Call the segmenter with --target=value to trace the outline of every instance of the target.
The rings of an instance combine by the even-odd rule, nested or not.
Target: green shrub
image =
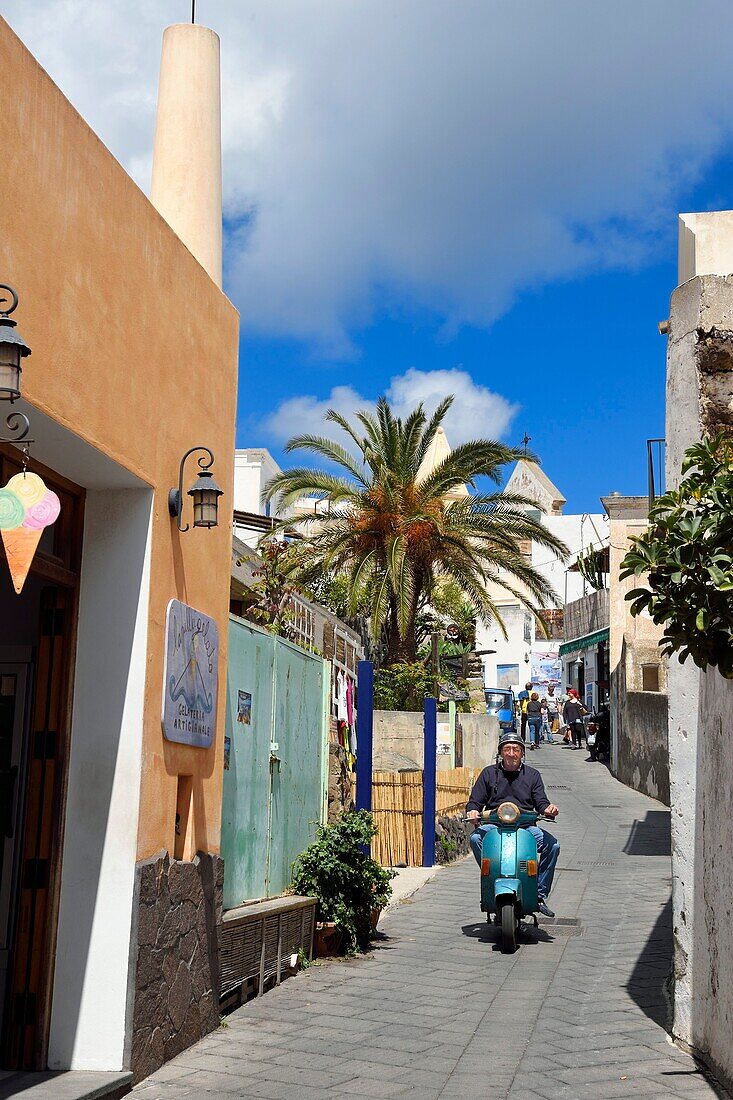
[[[423,662],[418,661],[413,663],[399,662],[378,670],[374,678],[374,705],[376,709],[400,711],[422,711],[425,698],[433,694],[433,680],[430,672]]]
[[[665,625],[661,647],[666,656],[677,652],[682,663],[690,656],[699,668],[716,667],[725,678],[733,678],[733,443],[721,434],[712,439],[707,438],[687,450],[682,466],[683,479],[678,488],[661,496],[650,511],[650,526],[644,534],[634,540],[622,563],[620,577],[644,576],[649,588],[635,588],[625,598],[632,601],[631,613],[636,616],[646,609],[655,623]]]
[[[369,845],[376,832],[371,813],[363,810],[347,812],[335,823],[318,826],[316,840],[298,857],[293,866],[292,887],[297,893],[317,897],[319,920],[336,922],[343,934],[345,952],[349,954],[367,949],[371,936],[371,910],[384,907],[392,892],[390,881],[394,873],[383,868],[362,850]]]

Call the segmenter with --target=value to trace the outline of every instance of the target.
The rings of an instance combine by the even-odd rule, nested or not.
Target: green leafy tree
[[[498,484],[504,464],[526,456],[524,452],[489,440],[473,440],[455,448],[431,473],[423,477],[421,468],[435,436],[453,401],[445,398],[429,420],[421,404],[403,420],[395,416],[385,398],[379,399],[375,415],[363,411],[356,414],[356,427],[334,409],[325,416],[345,434],[346,445],[322,436],[302,435],[288,441],[287,451],[306,450],[340,467],[340,474],[300,466],[273,477],[265,488],[269,499],[278,494],[285,505],[313,496],[329,501],[329,508],[301,518],[307,534],[301,552],[301,578],[304,583],[326,571],[346,572],[349,576],[351,609],[358,607],[367,591],[370,595],[369,623],[374,640],[385,637],[388,663],[416,660],[416,620],[425,596],[434,590],[437,578],[453,579],[484,620],[496,619],[503,629],[502,618],[490,591],[491,581],[529,607],[544,631],[538,609],[555,604],[554,590],[521,552],[521,542],[532,540],[559,556],[566,556],[567,547],[526,511],[532,503],[523,496],[495,491],[451,499],[451,492],[482,477]]]
[[[296,565],[291,545],[276,539],[269,538],[259,543],[258,550],[262,563],[251,572],[256,581],[243,593],[244,613],[246,618],[289,640],[294,639],[292,597],[298,590],[293,581],[293,572]]]
[[[725,678],[733,678],[733,441],[720,434],[712,439],[707,438],[687,450],[682,466],[683,479],[677,489],[668,492],[657,500],[650,513],[650,525],[642,535],[634,539],[622,563],[620,577],[624,579],[632,575],[645,579],[649,587],[636,588],[627,594],[633,616],[647,610],[654,622],[665,625],[661,650],[667,655],[677,653],[683,663],[689,656],[702,669],[714,666]]]

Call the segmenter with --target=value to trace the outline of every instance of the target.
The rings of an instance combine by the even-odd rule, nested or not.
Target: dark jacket
[[[546,794],[542,778],[539,771],[523,763],[517,772],[505,772],[501,766],[495,764],[484,768],[477,779],[470,796],[466,809],[473,810],[494,809],[502,802],[508,800],[514,801],[522,809],[530,809],[542,814],[551,803]]]
[[[581,718],[586,709],[580,705],[577,701],[570,699],[565,704],[563,710],[563,717],[565,724],[570,725]]]
[[[527,706],[527,718],[541,718],[541,704],[539,700],[534,700],[530,699]]]

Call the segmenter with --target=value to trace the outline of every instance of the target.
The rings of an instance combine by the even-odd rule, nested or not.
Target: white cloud
[[[501,396],[474,382],[468,373],[459,369],[427,371],[409,369],[405,374],[392,378],[386,394],[396,414],[405,418],[421,400],[428,414],[432,413],[440,400],[452,393],[455,398],[443,424],[449,441],[454,446],[474,438],[502,438],[518,409]],[[350,420],[358,410],[374,411],[375,397],[363,397],[350,386],[333,387],[330,396],[323,400],[311,395],[299,395],[285,400],[264,422],[264,431],[279,444],[293,436],[305,432],[341,437],[340,430],[322,420],[328,408],[334,408]]]
[[[226,212],[240,227],[227,242],[227,286],[248,329],[270,335],[302,337],[342,352],[356,326],[367,324],[377,308],[426,311],[450,329],[462,324],[489,325],[526,288],[591,270],[639,265],[664,241],[673,250],[676,196],[731,136],[729,77],[733,7],[728,0],[622,0],[612,5],[573,0],[480,3],[476,0],[291,0],[286,4],[199,0],[197,12],[222,35]],[[5,0],[4,15],[127,168],[147,187],[161,31],[167,22],[187,17],[183,0],[95,0]]]

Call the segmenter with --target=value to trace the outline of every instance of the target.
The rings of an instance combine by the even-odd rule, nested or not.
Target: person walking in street
[[[541,709],[541,716],[540,739],[550,744],[555,744],[554,740],[552,736],[552,732],[549,721],[549,713],[547,700],[544,696],[540,701]]]
[[[483,838],[488,830],[497,828],[492,824],[479,824],[483,808],[491,810],[508,800],[515,802],[521,809],[532,810],[551,819],[556,818],[560,810],[548,799],[540,772],[524,763],[524,745],[519,734],[514,731],[507,731],[500,737],[497,763],[483,769],[472,789],[466,810],[466,816],[477,826],[469,839],[473,853],[480,867]],[[538,872],[538,911],[548,917],[556,916],[547,903],[560,850],[559,841],[551,834],[535,825],[526,826],[537,840],[539,861]]]
[[[567,691],[569,697],[563,708],[563,716],[565,724],[569,727],[572,739],[572,749],[580,749],[582,746],[582,738],[585,731],[582,719],[584,714],[587,714],[587,710],[580,701],[576,690],[571,688]]]
[[[551,738],[559,730],[559,702],[555,692],[555,688],[554,684],[550,684],[547,689],[546,702],[548,713],[548,723],[550,730]]]
[[[520,707],[521,723],[521,735],[523,742],[526,742],[527,716],[527,708],[532,688],[532,682],[527,682],[523,690],[518,693],[517,699]]]
[[[541,713],[541,706],[538,693],[532,691],[527,706],[527,722],[529,729],[529,733],[530,751],[540,747],[540,731],[542,718]]]

